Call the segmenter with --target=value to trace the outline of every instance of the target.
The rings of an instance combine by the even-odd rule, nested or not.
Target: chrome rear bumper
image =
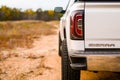
[[[113,54],[109,53],[111,54],[96,54],[98,53],[94,54],[87,54],[81,53],[83,54],[78,53],[80,54],[76,53],[71,53],[73,54],[69,54],[70,59],[71,63],[72,64],[70,64],[73,69],[78,69],[82,70],[83,69],[93,71],[107,71],[120,72],[120,54],[116,53],[115,55],[115,53]]]

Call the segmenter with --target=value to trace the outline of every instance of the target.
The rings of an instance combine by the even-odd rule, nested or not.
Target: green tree
[[[41,20],[43,15],[43,12],[41,8],[38,8],[36,11],[36,18],[37,20]]]
[[[35,15],[35,13],[32,9],[28,9],[24,11],[26,19],[33,19]]]

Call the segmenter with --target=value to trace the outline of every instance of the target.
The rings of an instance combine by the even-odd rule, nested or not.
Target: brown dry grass
[[[55,33],[54,31],[55,27],[50,24],[46,23],[48,22],[40,21],[8,21],[6,22],[0,22],[0,48],[1,50],[6,49],[12,49],[18,47],[23,47],[21,48],[25,47],[29,48],[32,47],[33,39],[40,37],[40,35],[50,35]]]

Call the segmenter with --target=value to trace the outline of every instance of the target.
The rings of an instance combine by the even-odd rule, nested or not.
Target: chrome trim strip
[[[86,7],[93,8],[120,8],[120,2],[113,2],[109,3],[105,2],[107,3],[103,2],[95,2],[97,3],[93,2],[95,3],[90,2],[86,2]]]
[[[85,57],[87,60],[87,70],[94,71],[109,71],[116,72],[120,72],[120,54],[72,54],[69,56],[76,57]]]

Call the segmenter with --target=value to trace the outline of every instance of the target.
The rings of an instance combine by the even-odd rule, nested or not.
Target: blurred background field
[[[29,20],[24,20],[20,21],[4,21],[0,22],[0,80],[60,80],[60,58],[57,54],[57,49],[58,35],[57,37],[58,27],[59,21],[55,21]],[[54,73],[56,74],[51,74]]]
[[[57,28],[52,25],[50,25],[54,23],[54,25],[58,23],[58,21],[47,21],[49,22],[41,21],[29,20],[25,20],[23,21],[8,21],[0,22],[0,50],[7,49],[12,49],[18,47],[25,47],[29,48],[32,47],[33,39],[40,37],[42,35],[48,35],[55,34],[54,29]]]
[[[54,34],[54,32],[55,26],[53,25],[58,25],[59,21],[58,21],[62,15],[61,13],[55,13],[54,10],[41,10],[43,9],[38,7],[36,10],[34,10],[31,8],[25,9],[23,10],[17,7],[12,7],[5,5],[1,5],[0,8],[0,51],[2,50],[9,49],[13,49],[17,47],[28,48],[32,47],[33,39],[34,39],[40,36],[41,35],[47,35]]]

